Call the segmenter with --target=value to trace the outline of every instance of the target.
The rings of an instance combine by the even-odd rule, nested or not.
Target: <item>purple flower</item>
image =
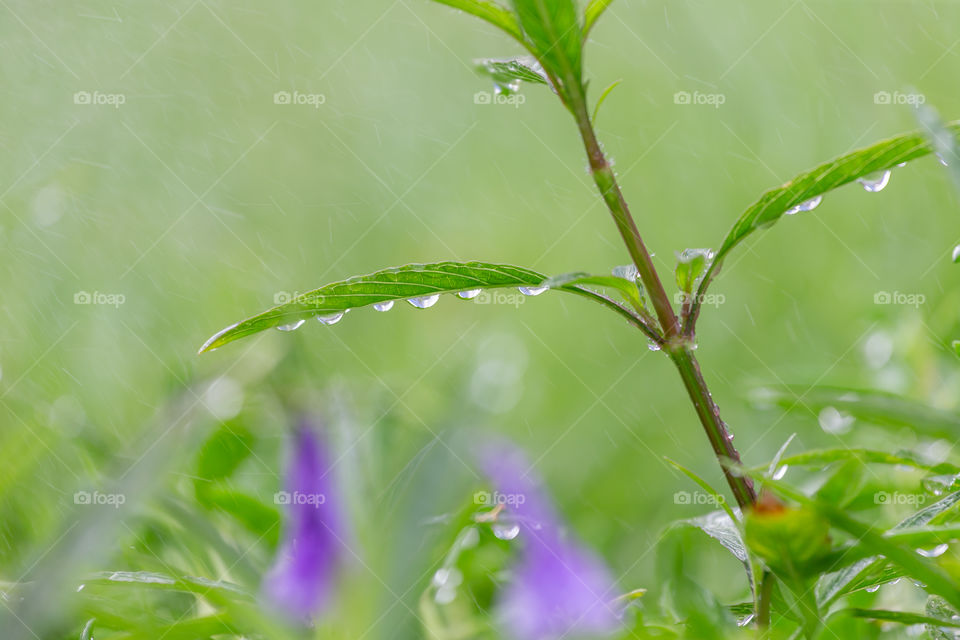
[[[498,595],[498,610],[504,625],[511,635],[522,640],[545,640],[569,637],[605,635],[614,631],[621,625],[618,613],[609,602],[616,596],[614,580],[600,558],[576,542],[563,536],[561,521],[523,453],[511,445],[499,444],[486,450],[482,456],[482,466],[496,489],[496,503],[507,505],[498,518],[520,526],[520,533],[517,539],[522,545],[511,583]]]
[[[285,482],[285,490],[277,494],[277,502],[285,505],[286,519],[284,532],[273,566],[265,577],[263,591],[268,602],[282,612],[302,622],[308,621],[322,613],[330,603],[334,587],[346,550],[344,521],[341,504],[324,441],[305,420],[295,434]]]

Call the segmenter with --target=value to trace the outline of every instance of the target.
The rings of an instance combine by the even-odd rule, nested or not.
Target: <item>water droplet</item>
[[[536,296],[541,294],[548,290],[549,286],[539,286],[537,287],[518,287],[519,291],[524,295],[531,296]]]
[[[394,301],[392,300],[381,302],[372,304],[374,309],[379,312],[385,312],[390,310],[394,305]]]
[[[799,204],[785,211],[785,215],[794,215],[801,212],[809,212],[816,208],[822,201],[822,194]]]
[[[939,496],[953,490],[958,483],[958,476],[952,475],[933,475],[922,479],[921,483],[924,489],[935,496]]]
[[[937,152],[935,154],[937,158],[941,165],[946,166],[948,166],[948,164],[944,158],[941,153]]]
[[[433,306],[439,299],[439,294],[433,294],[431,295],[411,298],[407,301],[416,308],[425,309]]]
[[[474,289],[470,290],[462,291],[457,294],[459,298],[466,299],[472,299],[481,293],[481,289]]]
[[[516,93],[520,90],[520,79],[515,79],[505,82],[494,81],[494,91],[495,95],[510,95]]]
[[[733,441],[735,436],[733,432],[728,429],[726,437],[728,441]]]
[[[651,351],[655,352],[660,351],[662,347],[661,346],[660,344],[652,340],[651,339],[648,343],[648,349]]]
[[[873,585],[865,588],[865,590],[869,593],[874,593],[878,591],[881,585]]]
[[[340,321],[343,317],[346,311],[342,311],[336,313],[316,316],[316,319],[321,323],[325,325],[333,325]]]
[[[437,590],[434,596],[434,600],[439,604],[443,605],[448,604],[456,598],[457,592],[457,587],[462,583],[463,577],[461,573],[458,569],[453,567],[449,568],[442,568],[436,571],[433,577],[432,581]]]
[[[827,406],[822,409],[818,416],[818,421],[821,427],[825,432],[835,434],[841,434],[849,431],[854,421],[852,416],[842,413],[832,406]]]
[[[78,592],[82,591],[85,587],[87,585],[83,584],[81,584],[77,587],[76,591]]]
[[[917,548],[916,552],[920,555],[927,558],[936,558],[944,554],[949,549],[948,544],[942,543],[930,549]]]
[[[895,165],[899,168],[905,167],[907,163],[908,162],[902,162]]]
[[[956,245],[958,246],[955,246],[952,252],[952,260],[955,264],[956,263],[960,262],[960,245]]]
[[[290,332],[288,331],[293,331],[299,328],[306,322],[303,318],[298,320],[287,324],[277,326],[276,328],[281,331]]]
[[[515,539],[520,534],[520,526],[517,524],[507,524],[500,523],[492,525],[492,530],[494,534],[498,539],[507,541]]]
[[[884,170],[886,171],[877,172],[869,174],[858,179],[858,180],[865,190],[869,192],[878,192],[884,189],[888,184],[891,174],[891,170]]]
[[[772,480],[781,480],[785,475],[789,467],[789,465],[784,464],[779,467],[772,475]]]
[[[638,279],[639,275],[636,265],[630,264],[629,265],[617,266],[612,269],[612,275],[616,277],[622,278],[632,282],[634,282]]]
[[[748,625],[752,622],[755,616],[751,613],[737,620],[737,627],[744,627]]]

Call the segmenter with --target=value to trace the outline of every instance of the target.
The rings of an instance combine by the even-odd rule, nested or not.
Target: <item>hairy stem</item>
[[[696,411],[715,453],[723,468],[725,477],[739,506],[745,508],[753,504],[757,497],[750,480],[733,474],[723,464],[726,458],[739,462],[739,454],[733,445],[728,431],[720,416],[718,407],[714,402],[689,344],[680,333],[679,322],[630,212],[613,172],[597,140],[582,93],[577,93],[569,106],[576,119],[589,161],[592,175],[637,269],[641,280],[653,306],[664,335],[666,349],[679,372]]]

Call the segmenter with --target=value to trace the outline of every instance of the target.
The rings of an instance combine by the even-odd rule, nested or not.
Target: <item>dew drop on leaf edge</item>
[[[426,295],[428,296],[415,297],[408,299],[408,302],[415,307],[421,309],[431,308],[439,299],[439,294]]]
[[[325,325],[333,325],[340,321],[344,317],[345,311],[336,312],[336,313],[320,315],[316,316],[316,319],[321,323]]]
[[[801,212],[807,212],[811,211],[821,204],[823,196],[822,195],[818,195],[791,208],[784,212],[785,215],[794,215]]]
[[[305,323],[305,319],[300,319],[290,323],[276,326],[277,330],[288,332],[293,331],[301,327]]]
[[[549,287],[545,286],[527,287],[522,286],[517,288],[523,295],[530,296],[537,296],[547,291]]]
[[[885,171],[875,172],[857,179],[866,191],[873,193],[883,190],[888,184],[891,174],[891,170],[883,170]]]
[[[394,300],[388,300],[383,302],[375,303],[373,305],[374,310],[381,312],[385,312],[390,310],[394,305]]]
[[[457,294],[461,299],[469,300],[474,298],[481,293],[481,289],[474,289],[462,291]]]

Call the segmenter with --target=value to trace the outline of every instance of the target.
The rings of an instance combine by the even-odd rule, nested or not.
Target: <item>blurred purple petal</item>
[[[306,621],[322,613],[330,603],[336,579],[344,557],[344,524],[341,500],[332,472],[328,452],[320,435],[304,422],[296,433],[287,472],[284,491],[277,493],[277,502],[285,506],[285,526],[282,540],[272,567],[265,578],[263,587],[266,598],[277,609],[301,621]]]
[[[513,579],[500,595],[498,607],[504,625],[511,636],[526,640],[545,640],[604,635],[614,632],[620,625],[619,617],[610,602],[616,595],[615,582],[600,558],[574,541],[563,537],[561,521],[522,451],[510,445],[500,444],[487,449],[481,456],[482,467],[497,489],[492,501],[506,506],[500,517],[518,523],[522,531],[517,539],[522,546],[519,560],[513,571]]]

